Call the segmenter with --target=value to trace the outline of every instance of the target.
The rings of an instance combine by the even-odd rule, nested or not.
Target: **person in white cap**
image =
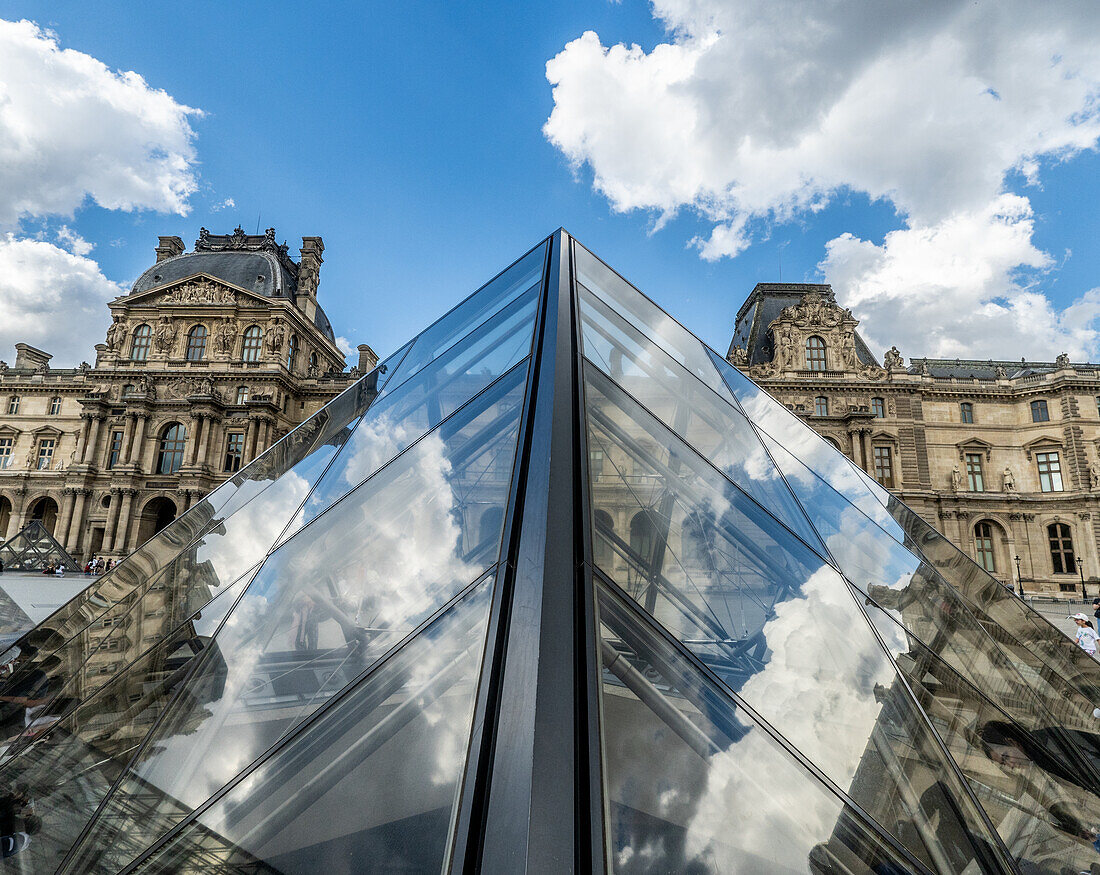
[[[1091,621],[1084,613],[1077,613],[1069,617],[1074,620],[1078,628],[1075,638],[1079,646],[1087,653],[1094,657],[1096,656],[1097,646],[1097,642],[1100,638]]]

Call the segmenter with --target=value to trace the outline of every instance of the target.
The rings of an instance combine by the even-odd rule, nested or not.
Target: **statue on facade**
[[[1003,365],[997,365],[995,370],[996,378],[1001,379],[1006,379],[1008,375],[1007,371]]]
[[[961,472],[957,464],[955,466],[951,474],[952,490],[958,492],[962,490],[963,480]]]
[[[139,393],[145,396],[149,400],[155,399],[155,389],[151,381],[147,375],[142,374],[138,383],[138,389]]]
[[[737,367],[744,367],[748,362],[748,357],[747,352],[742,346],[736,346],[731,349],[727,360],[733,365]]]
[[[858,367],[858,356],[854,339],[854,333],[848,332],[844,334],[842,350],[842,358],[844,363],[847,368],[853,370]]]
[[[1090,491],[1095,491],[1100,490],[1100,468],[1096,465],[1090,462],[1087,467],[1089,479]]]
[[[120,316],[115,316],[114,320],[107,330],[106,340],[108,348],[114,351],[119,351],[123,344],[126,332],[125,326]]]
[[[1070,360],[1067,353],[1064,352],[1056,357],[1055,364],[1058,369],[1070,368]]]
[[[793,367],[795,364],[795,358],[794,341],[790,331],[785,330],[780,333],[779,342],[780,353],[778,357],[780,366],[785,367]]]
[[[1007,465],[1002,474],[1003,486],[1003,491],[1007,493],[1013,493],[1016,491],[1016,487],[1013,474]]]
[[[233,322],[229,319],[223,320],[215,331],[213,340],[216,353],[221,355],[230,356],[232,353],[236,338],[236,331]]]
[[[79,370],[85,373],[91,370],[92,366],[86,361],[81,361],[79,366]]]
[[[36,448],[33,444],[25,457],[26,467],[29,471],[35,469],[36,455]]]
[[[214,394],[214,382],[209,376],[205,376],[200,381],[198,394],[205,396],[210,396]]]
[[[153,332],[153,340],[155,348],[162,353],[167,353],[171,350],[176,338],[176,332],[172,325],[172,320],[168,315],[162,315],[156,327]]]
[[[892,346],[884,355],[884,366],[886,370],[892,370],[904,368],[904,360],[896,346]]]
[[[280,354],[285,336],[285,332],[278,320],[275,320],[267,333],[266,338],[269,355],[276,357]]]

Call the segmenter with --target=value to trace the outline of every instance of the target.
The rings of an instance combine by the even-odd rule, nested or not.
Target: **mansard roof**
[[[198,274],[205,274],[269,298],[292,300],[297,292],[299,266],[288,254],[287,243],[275,243],[275,228],[268,229],[264,235],[246,235],[239,226],[231,235],[212,235],[204,228],[195,244],[194,251],[166,258],[156,263],[139,276],[131,290],[130,295],[141,294]],[[335,336],[328,318],[318,304],[313,324],[330,340],[335,342]]]
[[[816,293],[824,295],[831,304],[836,304],[834,293],[830,284],[796,283],[758,283],[738,311],[735,329],[729,352],[738,346],[748,351],[748,365],[764,364],[773,360],[775,351],[772,337],[768,330],[772,322],[777,319],[785,308],[797,305],[806,293]],[[855,342],[858,359],[863,365],[880,364],[858,332],[855,332]]]
[[[935,378],[948,379],[952,378],[961,379],[993,380],[1006,377],[1010,379],[1015,379],[1052,373],[1063,367],[1057,362],[1037,362],[1021,359],[1017,361],[995,360],[940,359],[924,357],[910,359],[908,373],[916,375],[923,374],[926,368],[929,375]],[[1069,363],[1069,366],[1079,371],[1087,370],[1100,372],[1100,365],[1087,363]]]

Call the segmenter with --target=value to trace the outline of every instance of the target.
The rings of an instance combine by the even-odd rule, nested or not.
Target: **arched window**
[[[131,353],[130,357],[132,361],[147,361],[150,344],[151,330],[149,324],[141,324],[135,328],[132,337]]]
[[[309,369],[314,372],[316,372],[319,363],[318,356],[316,352],[311,352],[309,358]]]
[[[180,423],[170,423],[162,429],[159,446],[156,469],[157,474],[172,474],[177,472],[182,465],[184,449],[186,442],[186,428]]]
[[[1071,533],[1069,525],[1062,523],[1053,523],[1047,527],[1049,544],[1054,574],[1069,574],[1075,571],[1075,559]]]
[[[200,324],[192,327],[188,333],[187,339],[186,358],[189,361],[199,361],[204,359],[206,351],[208,332],[206,327]]]
[[[289,338],[287,360],[287,369],[293,371],[296,365],[299,348],[299,340],[296,334],[291,334]]]
[[[994,552],[993,527],[990,522],[984,521],[978,523],[975,529],[975,544],[978,563],[990,574],[997,572]]]
[[[871,398],[871,411],[876,418],[885,418],[885,408],[884,399],[880,397]]]
[[[242,359],[245,362],[259,362],[262,349],[263,332],[260,327],[254,325],[246,329],[243,336]]]
[[[237,386],[236,402],[239,406],[247,403],[249,399],[249,390],[248,386],[242,386]]]
[[[819,396],[815,398],[815,416],[828,416],[828,399],[824,396]]]
[[[818,336],[810,336],[806,342],[806,357],[807,369],[813,371],[826,371],[826,345],[824,340]]]

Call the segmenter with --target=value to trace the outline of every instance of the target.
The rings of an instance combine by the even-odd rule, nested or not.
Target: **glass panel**
[[[6,816],[4,832],[22,843],[18,833],[30,833],[30,839],[16,856],[0,861],[0,871],[29,872],[54,872],[118,776],[170,701],[197,657],[210,646],[210,638],[249,580],[244,578],[195,618],[113,678],[82,706],[59,719],[42,734],[28,732],[23,738],[34,743],[0,768],[0,791]]]
[[[1097,826],[1100,822],[1100,802],[1095,783],[1077,765],[1057,726],[1048,725],[1026,730],[931,652],[872,604],[871,617],[899,667],[1014,858],[1024,872],[1090,872],[1097,861]]]
[[[286,875],[372,871],[437,872],[443,867],[470,731],[475,692],[480,669],[491,586],[486,582],[372,673],[317,720],[298,733],[147,860],[139,871],[177,875],[274,871]],[[142,850],[135,845],[126,856]]]
[[[729,390],[710,365],[706,347],[681,325],[582,246],[574,242],[575,271],[578,282],[606,302],[610,308],[632,323],[634,327],[660,346],[699,380],[723,397],[730,398]]]
[[[816,549],[820,542],[751,428],[740,412],[689,374],[662,350],[622,320],[601,301],[583,288],[579,292],[585,355],[602,366],[602,370],[727,476]]]
[[[1032,727],[1052,724],[1051,711],[1056,712],[1064,725],[1091,732],[1095,720],[1092,715],[1093,705],[1056,677],[1044,679],[1043,663],[1025,646],[982,615],[976,618],[958,593],[929,565],[890,537],[780,446],[765,437],[765,442],[846,577],[905,627],[1021,722]]]
[[[406,380],[498,310],[526,292],[541,288],[545,258],[546,244],[542,243],[468,298],[417,337],[401,368],[400,381]]]
[[[923,840],[899,826],[894,808],[900,797],[940,811],[942,821],[955,810],[973,835],[984,836],[979,812],[966,795],[898,679],[896,671],[836,571],[730,485],[669,432],[590,367],[585,377],[590,448],[601,449],[620,476],[591,483],[594,516],[599,509],[624,525],[633,518],[645,521],[649,535],[635,544],[599,531],[617,554],[605,572],[781,732],[816,765],[919,856],[929,861]]]
[[[531,291],[492,319],[483,333],[475,332],[393,391],[379,399],[363,419],[346,447],[310,495],[292,531],[311,520],[379,467],[429,431],[526,356],[530,348],[538,295]],[[501,384],[489,391],[520,405],[523,399],[522,383],[526,375],[526,366],[515,368]]]
[[[375,396],[366,386],[371,374],[348,389],[247,466],[126,558],[117,568],[103,576],[17,643],[37,647],[44,660],[112,607],[147,589],[156,573],[169,577],[166,567],[188,547],[191,562],[204,557],[214,543],[225,540],[225,519],[273,485],[280,477],[293,469],[295,474],[264,500],[277,520],[279,507],[302,491],[284,517],[284,525],[335,452],[351,433],[351,427]],[[248,532],[241,544],[255,546],[257,538],[269,532],[270,519],[257,529]],[[242,570],[258,560],[245,560]],[[274,537],[263,547],[265,553]],[[224,580],[223,571],[216,576]]]
[[[148,844],[215,792],[279,737],[309,715],[497,561],[509,478],[490,476],[493,471],[510,467],[518,431],[519,405],[510,403],[504,416],[498,415],[496,400],[485,393],[272,553],[217,636],[215,647],[190,678],[183,693],[106,804],[90,846],[111,846],[119,833]],[[130,800],[135,794],[159,798],[135,818]],[[114,871],[128,860],[114,858],[104,871]],[[487,513],[497,522],[488,528],[481,523]]]
[[[898,528],[883,509],[859,471],[845,456],[739,371],[711,351],[710,358],[729,386],[747,417],[758,429],[786,448],[848,500],[889,530]]]
[[[696,670],[675,649],[648,630],[630,608],[600,588],[603,744],[609,811],[611,870],[620,873],[720,872],[817,873],[902,873],[917,869],[839,797],[792,757],[754,718]],[[905,795],[895,795],[881,811],[918,835],[913,842],[928,851],[922,857],[950,864],[943,871],[958,871],[977,854],[954,822],[940,816],[936,806],[918,795],[923,789],[904,780]],[[895,747],[885,728],[879,732],[882,745]]]

